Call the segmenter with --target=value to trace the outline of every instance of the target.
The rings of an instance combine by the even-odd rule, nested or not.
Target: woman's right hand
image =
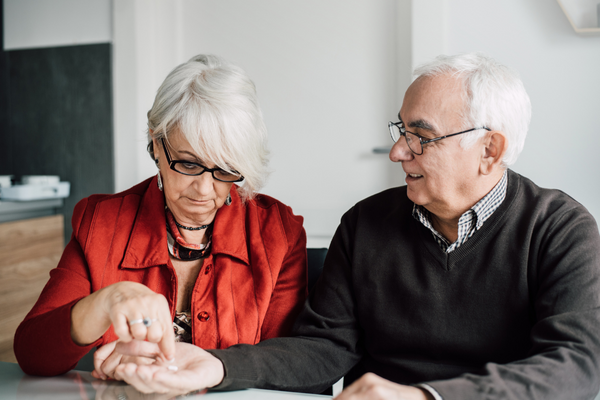
[[[165,297],[161,294],[156,293],[141,283],[123,281],[106,287],[82,299],[71,310],[71,335],[74,342],[80,345],[87,345],[94,342],[103,335],[112,324],[114,330],[120,341],[127,342],[134,340],[146,341],[157,344],[165,361],[173,360],[175,351],[175,341],[169,305]]]
[[[223,363],[216,357],[197,346],[189,343],[181,342],[176,342],[176,362],[164,362],[159,356],[160,352],[156,344],[134,341],[129,343],[117,343],[115,350],[124,356],[114,372],[115,379],[124,381],[143,393],[167,393],[179,395],[216,386],[224,379],[225,373]],[[154,363],[125,362],[125,355],[155,359]]]

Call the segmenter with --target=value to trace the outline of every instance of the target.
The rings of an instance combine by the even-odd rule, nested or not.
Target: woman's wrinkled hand
[[[120,342],[130,342],[134,340],[156,343],[165,361],[172,360],[175,352],[175,340],[169,306],[165,296],[156,293],[141,283],[123,281],[106,287],[79,301],[72,309],[71,335],[75,343],[85,345],[92,343],[102,336],[111,325]],[[119,363],[118,356],[112,356],[103,352],[108,352],[108,348],[100,353],[105,356],[104,362]]]
[[[121,342],[129,342],[133,340],[146,340],[152,343],[157,343],[164,356],[168,360],[173,358],[175,341],[171,316],[167,299],[161,294],[157,294],[143,284],[132,282],[120,282],[110,286],[111,292],[106,295],[105,311],[109,316],[116,334]]]
[[[122,363],[135,363],[139,365],[147,365],[155,362],[160,353],[155,354],[155,349],[158,349],[157,345],[149,342],[135,340],[129,343],[133,346],[137,346],[138,350],[132,351],[138,354],[137,356],[128,355],[124,355],[116,349],[117,341],[109,343],[99,348],[94,354],[94,371],[91,373],[94,378],[105,380],[108,378],[115,379],[114,373],[117,366]],[[143,348],[148,348],[147,352]]]
[[[160,357],[161,352],[157,344],[148,343],[141,345],[136,340],[128,343],[120,342],[116,344],[115,351],[123,356],[148,358],[156,361],[151,364],[140,364],[133,362],[124,362],[124,357],[114,371],[115,379],[122,380],[133,386],[142,393],[169,393],[184,394],[197,390],[201,390],[218,385],[224,377],[224,367],[220,360],[195,345],[177,342],[175,346],[175,362],[169,362]]]
[[[175,393],[157,394],[146,394],[140,392],[132,386],[128,385],[124,385],[120,382],[112,381],[93,381],[91,386],[95,389],[96,393],[94,400],[120,400],[124,399],[131,400],[172,400],[177,396]]]

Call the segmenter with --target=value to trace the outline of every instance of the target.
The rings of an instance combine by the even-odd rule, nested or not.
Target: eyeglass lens
[[[204,172],[206,168],[198,164],[192,163],[179,162],[174,165],[175,170],[183,174],[190,175],[199,175]],[[227,172],[221,169],[217,169],[212,171],[213,178],[223,181],[228,182],[233,182],[239,180],[241,177],[241,175]]]
[[[414,153],[418,154],[422,154],[423,150],[421,142],[419,137],[407,131],[403,134],[401,131],[399,126],[393,124],[389,126],[392,136],[393,141],[396,142],[403,136],[404,136],[408,146]]]

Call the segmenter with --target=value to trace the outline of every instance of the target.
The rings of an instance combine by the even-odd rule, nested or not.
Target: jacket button
[[[211,264],[210,266],[209,264],[205,269],[205,275],[210,273],[210,272],[212,268]]]
[[[202,322],[205,322],[209,320],[210,318],[210,317],[208,313],[209,312],[203,311],[197,315],[198,319]]]

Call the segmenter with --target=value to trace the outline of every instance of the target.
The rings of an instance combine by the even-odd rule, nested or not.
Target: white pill
[[[170,365],[166,368],[168,368],[168,370],[173,371],[178,371],[178,367],[174,365]]]

